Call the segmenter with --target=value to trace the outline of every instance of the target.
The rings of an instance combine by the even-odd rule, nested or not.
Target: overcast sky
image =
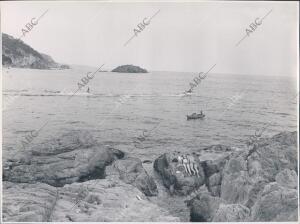
[[[22,35],[22,29],[33,17],[37,18],[48,9],[50,10],[41,18],[39,22],[22,40],[38,51],[49,55],[56,61],[62,63],[95,66],[99,66],[105,62],[103,69],[110,69],[123,64],[134,64],[153,71],[181,71],[194,72],[207,71],[212,65],[217,64],[212,72],[227,73],[265,75],[291,75],[296,76],[297,67],[298,15],[298,2],[209,2],[187,3],[119,3],[97,2],[14,2],[1,2],[1,31],[18,38]],[[145,18],[149,18],[157,12],[158,13],[151,21],[149,25],[125,46],[125,42],[134,35],[134,28]],[[260,26],[242,41],[239,45],[235,46],[246,34],[246,30],[255,19],[264,17],[269,12]]]

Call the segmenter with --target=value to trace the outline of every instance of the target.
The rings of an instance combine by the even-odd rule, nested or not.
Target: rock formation
[[[24,152],[17,153],[12,158],[4,160],[3,181],[3,220],[11,222],[27,222],[68,221],[87,222],[92,221],[96,222],[111,221],[181,221],[178,217],[169,214],[170,212],[150,201],[147,196],[158,195],[157,187],[152,177],[148,175],[139,159],[130,157],[118,149],[101,145],[88,133],[74,131],[36,144]]]
[[[91,179],[105,178],[105,167],[113,161],[117,156],[112,150],[104,148],[103,146],[97,145],[91,136],[81,133],[72,132],[63,135],[58,138],[48,140],[39,144],[35,144],[31,149],[12,159],[4,163],[5,167],[3,174],[3,180],[12,182],[29,183],[34,183],[39,182],[46,183],[53,186],[59,187],[76,182],[82,182]]]
[[[178,154],[164,154],[154,161],[154,169],[161,175],[163,182],[164,186],[170,190],[172,194],[186,195],[190,193],[201,186],[205,183],[205,177],[203,169],[200,165],[200,161],[198,159],[196,165],[198,166],[199,174],[198,176],[194,175],[188,175],[185,171],[184,167],[179,165],[177,158]]]
[[[162,189],[168,189],[164,194],[174,202],[179,199],[181,205],[186,205],[185,210],[190,209],[190,221],[240,222],[255,221],[259,222],[274,221],[297,221],[298,211],[297,136],[296,132],[283,132],[270,138],[261,139],[243,150],[224,146],[214,146],[186,155],[190,162],[189,166],[191,170],[187,171],[182,162],[180,153],[166,153],[157,158],[153,164],[155,172],[153,176],[148,175],[150,164],[144,169],[142,161],[114,148],[101,145],[88,133],[77,132],[70,132],[34,145],[30,149],[16,154],[9,159],[4,158],[3,183],[3,220],[13,222],[77,221],[77,222],[100,221],[180,221],[176,214],[165,209],[162,203],[155,202]],[[190,171],[197,168],[197,173]]]
[[[105,222],[109,221],[114,222],[129,221],[159,221],[172,222],[179,221],[179,218],[170,216],[168,211],[147,200],[139,190],[131,185],[127,184],[120,180],[109,177],[105,179],[92,180],[81,183],[68,184],[60,188],[53,187],[49,185],[41,183],[30,184],[18,183],[4,182],[3,187],[3,221],[8,222],[70,222]]]

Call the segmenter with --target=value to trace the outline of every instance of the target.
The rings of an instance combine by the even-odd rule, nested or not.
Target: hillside
[[[40,53],[29,46],[22,41],[16,39],[9,35],[2,33],[2,65],[5,66],[16,67],[20,68],[43,69],[66,69],[70,68],[68,65],[60,64],[56,62],[48,55]]]

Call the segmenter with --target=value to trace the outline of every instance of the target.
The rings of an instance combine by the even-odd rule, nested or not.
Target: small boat
[[[198,114],[194,113],[190,115],[187,115],[187,120],[194,119],[201,119],[205,117],[205,115],[203,114]]]

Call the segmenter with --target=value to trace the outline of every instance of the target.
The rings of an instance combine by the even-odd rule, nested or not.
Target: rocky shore
[[[184,172],[179,170],[178,165],[175,161],[176,155],[168,154],[164,154],[156,160],[154,167],[164,180],[165,187],[169,189],[174,189],[174,194],[185,195],[197,190],[196,196],[186,202],[190,209],[190,221],[206,222],[211,221],[221,221],[225,222],[230,221],[297,221],[298,217],[298,207],[297,184],[298,180],[297,167],[297,136],[296,132],[283,132],[270,138],[261,139],[247,149],[243,150],[230,149],[229,147],[211,147],[208,150],[216,152],[217,156],[213,156],[214,159],[198,161],[198,164],[200,176],[183,176]]]
[[[270,138],[263,138],[244,149],[217,145],[191,153],[198,175],[188,175],[178,159],[179,152],[175,154],[167,153],[163,154],[151,164],[145,163],[131,155],[114,148],[100,144],[88,133],[71,132],[36,145],[26,152],[20,152],[12,158],[4,158],[3,165],[3,221],[16,222],[77,221],[165,221],[169,222],[184,221],[297,221],[298,217],[298,203],[297,132],[282,132]]]

